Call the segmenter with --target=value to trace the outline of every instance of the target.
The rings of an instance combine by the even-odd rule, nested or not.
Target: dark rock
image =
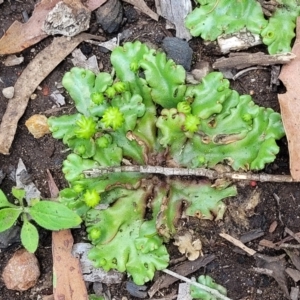
[[[96,12],[97,21],[102,27],[105,32],[110,33],[117,32],[119,29],[121,25],[123,17],[123,8],[121,2],[118,0],[109,0],[103,5],[98,8]]]
[[[125,9],[124,13],[128,23],[130,24],[138,21],[139,15],[135,9],[131,6],[129,6]]]
[[[6,248],[13,244],[13,243],[20,242],[20,227],[18,226],[14,226],[0,233],[0,248]]]
[[[136,285],[135,283],[128,281],[126,283],[126,288],[129,293],[133,296],[139,298],[146,298],[147,296],[147,292],[144,291],[148,288],[147,287],[143,285],[143,286]]]
[[[190,71],[191,67],[193,51],[192,50],[187,42],[181,39],[174,37],[167,37],[163,40],[162,47],[167,54],[168,57],[172,59],[178,64],[182,65],[185,69],[186,71]]]

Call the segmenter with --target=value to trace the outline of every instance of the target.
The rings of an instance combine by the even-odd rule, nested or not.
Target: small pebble
[[[24,57],[22,56],[18,57],[15,55],[9,55],[3,62],[4,65],[7,66],[13,66],[21,64],[24,60]]]
[[[31,100],[35,100],[37,98],[37,94],[32,94],[30,97]]]
[[[191,67],[193,51],[189,46],[189,44],[185,41],[179,38],[173,37],[167,37],[163,40],[162,47],[167,54],[168,58],[169,58],[173,59],[176,63],[182,65],[185,69],[186,71],[190,71]]]
[[[3,96],[8,99],[12,99],[14,95],[14,87],[7,87],[6,89],[5,87],[2,91]]]
[[[40,274],[39,264],[37,259],[34,254],[30,253],[24,249],[19,249],[21,250],[16,251],[12,258],[8,262],[4,269],[2,274],[2,278],[4,282],[7,289],[15,290],[19,291],[23,291],[27,290],[32,287],[36,284]]]
[[[40,138],[44,136],[46,134],[50,133],[47,117],[43,115],[36,114],[36,115],[31,116],[25,123],[25,125],[28,129],[30,133],[35,137],[33,138]]]

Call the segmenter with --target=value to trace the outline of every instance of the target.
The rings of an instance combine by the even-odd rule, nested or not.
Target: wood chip
[[[88,294],[83,277],[79,260],[72,255],[73,238],[70,230],[52,231],[52,244],[53,266],[53,289],[54,299],[83,300],[88,300]],[[48,178],[48,183],[52,199],[58,196],[59,191],[55,183],[49,170],[47,170]]]
[[[285,270],[288,275],[292,278],[294,282],[298,282],[300,279],[300,271],[296,270],[297,269],[288,268]]]
[[[230,242],[236,246],[240,248],[250,255],[253,256],[256,252],[255,250],[251,249],[246,246],[240,241],[227,234],[223,233],[220,233],[219,235]]]
[[[278,223],[276,220],[272,222],[269,228],[269,233],[273,233],[276,229],[278,225]]]
[[[83,41],[95,37],[85,33],[82,33],[69,40],[65,37],[56,37],[51,44],[39,53],[36,56],[28,65],[16,81],[15,87],[15,93],[13,98],[9,102],[1,123],[0,126],[0,153],[8,155],[12,143],[17,129],[18,122],[24,113],[31,95],[39,85],[55,68],[55,67]]]
[[[219,59],[217,59],[213,66],[214,69],[228,69],[232,68],[239,69],[243,69],[251,66],[260,65],[265,66],[279,64],[286,64],[293,60],[296,56],[292,53],[288,53],[272,55],[268,55],[261,52],[253,53],[246,53],[240,52],[242,53],[236,53],[232,54],[227,58],[223,57]]]
[[[299,83],[300,79],[299,67],[300,61],[300,17],[297,20],[296,36],[296,40],[294,45],[292,51],[296,57],[290,64],[283,66],[279,78],[283,83],[288,91],[284,94],[279,94],[278,97],[280,105],[283,123],[285,129],[288,142],[289,153],[290,163],[290,171],[292,176],[295,181],[300,181],[300,134],[299,130],[300,126],[300,87]]]

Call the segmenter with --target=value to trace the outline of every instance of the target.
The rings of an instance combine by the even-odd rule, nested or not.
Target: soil
[[[256,262],[254,258],[236,250],[233,245],[222,239],[218,234],[223,231],[237,238],[252,230],[263,230],[264,236],[248,243],[247,246],[269,256],[276,256],[284,253],[283,249],[279,251],[260,247],[258,243],[263,238],[276,242],[285,237],[284,228],[287,227],[294,232],[300,231],[300,206],[297,201],[300,197],[299,184],[295,183],[257,183],[256,188],[248,182],[238,183],[238,196],[227,201],[229,208],[225,216],[224,220],[216,222],[201,222],[194,220],[190,220],[189,224],[202,238],[204,246],[204,254],[213,254],[217,257],[204,268],[202,268],[192,275],[208,274],[214,278],[216,282],[226,287],[228,291],[228,296],[233,299],[266,299],[273,300],[284,299],[284,294],[276,281],[273,278],[253,272]],[[0,169],[7,174],[0,187],[8,196],[14,183],[9,175],[16,168],[19,158],[23,160],[35,183],[45,198],[50,197],[47,181],[46,169],[50,170],[59,189],[66,187],[66,182],[61,171],[62,163],[66,155],[62,143],[54,139],[49,135],[36,140],[28,131],[24,124],[31,115],[39,113],[43,114],[55,105],[48,96],[43,96],[43,89],[48,88],[52,93],[56,88],[56,83],[61,81],[62,75],[72,67],[69,56],[41,83],[41,88],[35,92],[37,96],[35,100],[31,100],[23,117],[21,118],[15,138],[8,156],[0,155]],[[6,300],[15,299],[39,299],[43,296],[52,294],[52,277],[51,234],[40,229],[40,244],[36,254],[41,266],[41,276],[36,286],[26,292],[18,292],[6,289],[4,284],[0,279],[0,299]],[[130,5],[123,3],[124,9],[128,12],[127,21],[125,18],[120,31],[129,29],[133,32],[128,41],[139,40],[143,42],[150,42],[160,47],[163,38],[167,36],[175,36],[175,31],[165,29],[165,20],[161,19],[157,22],[136,11]],[[270,88],[270,80],[271,68],[252,70],[231,83],[231,87],[243,94],[251,93],[255,102],[263,106],[270,107],[279,112],[277,93]],[[34,56],[51,42],[53,37],[49,37],[38,44],[23,51],[24,62],[18,66],[6,67],[2,64],[4,57],[0,57],[0,90],[8,86],[14,85],[17,78]],[[26,11],[30,16],[37,1],[31,0],[25,1],[9,0],[1,4],[0,14],[1,36],[10,25],[16,20],[23,22],[22,12]],[[194,52],[193,59],[193,67],[202,60],[213,62],[221,55],[214,46],[207,46],[199,39],[193,39],[189,43]],[[278,142],[281,150],[275,162],[267,166],[263,171],[272,174],[289,174],[289,162],[286,138]],[[247,200],[254,189],[260,192],[260,199],[251,216],[247,218],[248,222],[233,215],[236,207]],[[79,47],[86,55],[95,54],[103,66],[103,70],[110,70],[109,53],[104,53],[96,46],[90,44],[82,43]],[[117,299],[124,297],[128,299],[138,299],[128,294],[125,281],[120,285],[112,285],[106,288],[110,291],[112,298]],[[0,273],[14,253],[21,245],[17,243],[0,251]],[[108,40],[117,34],[106,35],[96,23],[96,19],[93,14],[91,26],[92,33],[103,36]],[[178,282],[156,294],[155,298],[162,298],[178,288]],[[3,117],[8,101],[0,94],[0,118]],[[177,249],[170,245],[171,259],[182,257]],[[83,233],[81,230],[75,230],[74,235],[75,241],[80,241]],[[270,233],[269,228],[274,221],[278,221],[278,225],[274,232]],[[252,52],[259,51],[266,52],[266,48],[262,46],[248,50]],[[72,105],[70,100],[60,114],[68,112]],[[155,11],[154,1],[147,1],[148,5]],[[288,287],[296,286],[292,280],[288,278]],[[280,198],[279,205],[274,197],[274,193]],[[279,87],[278,91],[282,93],[283,88]]]

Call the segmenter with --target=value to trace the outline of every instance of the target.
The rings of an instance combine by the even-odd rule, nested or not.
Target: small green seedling
[[[217,284],[214,280],[213,278],[208,275],[200,275],[197,280],[199,283],[208,287],[215,290],[221,294],[225,296],[227,295],[227,289],[221,285]],[[210,300],[217,300],[220,298],[216,296],[195,286],[191,285],[190,286],[190,295],[191,295],[193,299]]]
[[[13,188],[12,191],[13,196],[17,199],[17,205],[9,202],[5,194],[0,189],[0,233],[15,225],[19,217],[23,223],[21,230],[21,241],[23,245],[29,252],[34,253],[38,247],[39,237],[38,230],[32,221],[33,221],[45,229],[54,231],[64,229],[71,228],[77,226],[81,223],[81,218],[74,212],[61,203],[50,201],[41,201],[38,199],[31,199],[30,206],[25,206],[24,200],[25,198],[25,192],[23,189]]]

